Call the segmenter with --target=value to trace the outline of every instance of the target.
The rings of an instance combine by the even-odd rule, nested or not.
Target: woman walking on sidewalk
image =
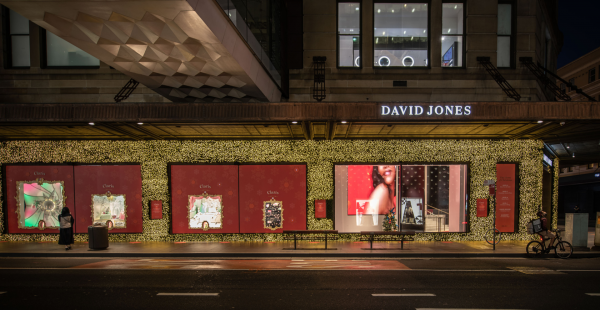
[[[71,246],[74,242],[73,229],[74,217],[70,214],[70,210],[66,207],[63,207],[62,211],[58,218],[60,225],[59,245],[65,245],[65,250],[70,250]]]

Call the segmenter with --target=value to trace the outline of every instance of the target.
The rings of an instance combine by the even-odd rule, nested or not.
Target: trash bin
[[[104,225],[99,225],[97,224],[93,226],[88,226],[89,242],[89,248],[95,250],[105,249],[109,246],[108,237],[108,227]]]

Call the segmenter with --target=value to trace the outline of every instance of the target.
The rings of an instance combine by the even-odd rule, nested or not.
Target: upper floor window
[[[574,78],[570,78],[572,79],[569,79],[569,83],[571,84],[570,91],[573,91],[575,89]]]
[[[374,3],[374,36],[373,40],[374,52],[374,67],[428,67],[428,45],[429,33],[428,26],[429,8],[427,3]]]
[[[30,45],[29,24],[29,20],[17,13],[11,10],[8,10],[8,33],[9,35],[7,44],[9,45],[8,53],[8,63],[9,67],[30,67]]]
[[[443,3],[442,14],[442,40],[441,44],[442,48],[442,67],[463,67],[463,44],[464,40],[463,35],[464,18],[463,3]]]
[[[564,91],[566,90],[566,86],[565,83],[561,83],[560,85],[560,89]]]
[[[337,34],[338,56],[338,67],[361,67],[361,61],[360,57],[361,47],[361,11],[360,2],[338,2],[338,26]]]
[[[497,18],[498,22],[497,43],[497,67],[512,67],[513,61],[512,52],[514,48],[512,40],[513,36],[513,5],[511,2],[499,1],[498,6],[498,13]]]
[[[45,31],[46,37],[46,66],[51,67],[99,67],[100,63],[98,59],[92,56],[68,42],[48,31]]]
[[[593,68],[589,70],[588,75],[588,83],[591,83],[595,81],[596,77],[596,70],[597,69]]]

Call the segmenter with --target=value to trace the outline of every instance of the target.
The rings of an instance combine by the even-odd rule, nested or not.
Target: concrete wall
[[[312,56],[326,56],[326,101],[418,101],[425,102],[448,101],[511,101],[496,83],[478,63],[475,57],[482,56],[490,57],[492,63],[496,65],[497,35],[497,8],[498,0],[471,0],[466,2],[466,58],[466,66],[462,68],[441,68],[442,0],[430,0],[430,68],[373,68],[373,0],[363,0],[361,8],[362,14],[362,27],[361,31],[363,68],[337,68],[336,31],[336,1],[304,0],[304,69],[290,70],[290,101],[312,101],[313,73]],[[518,61],[518,57],[533,57],[534,61],[543,62],[546,38],[549,38],[548,68],[556,71],[556,60],[562,39],[557,29],[555,13],[555,1],[529,0],[516,0],[516,66],[512,69],[500,69],[501,73],[522,97],[521,101],[551,101],[555,99],[540,88],[539,84],[527,69],[521,67]],[[407,87],[392,87],[393,80],[407,81]]]

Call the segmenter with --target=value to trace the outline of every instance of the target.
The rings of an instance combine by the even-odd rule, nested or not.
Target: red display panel
[[[239,213],[238,190],[238,166],[234,165],[171,165],[171,197],[172,219],[172,232],[176,234],[185,233],[239,233]],[[189,211],[189,196],[201,196],[205,193],[210,196],[218,195],[222,197],[222,228],[218,229],[210,228],[206,229],[190,228]]]
[[[151,201],[151,218],[152,220],[157,219],[162,219],[163,217],[163,210],[162,201],[158,200],[155,200]]]
[[[496,227],[501,232],[515,232],[515,202],[516,194],[515,196],[516,184],[516,164],[497,164],[496,198]]]
[[[324,200],[315,200],[315,218],[326,218],[326,201]]]
[[[240,183],[240,233],[280,233],[284,230],[306,230],[306,165],[244,165],[239,167]],[[273,200],[281,201],[283,210],[283,228],[272,230],[264,227],[263,218],[263,206],[265,201]]]
[[[395,208],[396,198],[393,193],[391,198],[389,192],[395,193],[397,179],[396,174],[396,166],[390,165],[381,165],[377,166],[367,165],[352,165],[348,167],[348,215],[367,214],[388,214],[391,210]],[[379,205],[377,206],[371,206],[372,201]]]
[[[57,216],[62,210],[63,205],[68,207],[73,217],[77,219],[74,200],[74,189],[73,166],[69,165],[44,166],[38,165],[7,165],[6,170],[6,176],[8,233],[58,233],[59,229],[44,228],[54,225],[58,226]],[[17,189],[17,182],[25,182],[23,189],[24,193],[20,195]],[[26,220],[33,221],[38,223],[28,226]],[[42,220],[49,224],[36,225]],[[23,218],[19,229],[19,216]],[[38,184],[42,180],[47,183]],[[58,190],[61,185],[63,190]],[[17,210],[22,210],[18,215]],[[52,224],[55,219],[56,223]],[[38,227],[43,227],[43,230]]]
[[[477,206],[476,204],[477,210],[477,217],[487,217],[488,215],[488,200],[486,199],[477,199]]]
[[[87,233],[87,227],[93,224],[95,220],[92,215],[92,204],[96,206],[100,204],[96,198],[106,198],[106,214],[100,214],[103,222],[111,221],[115,223],[109,233],[139,233],[143,232],[142,217],[142,192],[141,165],[83,165],[74,167],[76,192],[75,199],[78,217],[76,217],[77,224],[75,233]],[[116,197],[118,202],[122,198],[125,206],[115,207],[118,211],[112,214],[113,205],[109,202],[111,197]],[[119,224],[123,225],[123,229]]]

